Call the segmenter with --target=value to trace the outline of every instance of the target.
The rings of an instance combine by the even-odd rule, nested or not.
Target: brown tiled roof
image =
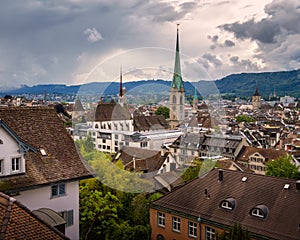
[[[43,185],[61,181],[71,181],[77,179],[86,178],[91,176],[85,164],[81,159],[78,153],[73,140],[58,117],[53,108],[43,107],[26,107],[24,108],[6,108],[0,109],[0,119],[6,125],[22,140],[37,150],[36,152],[30,150],[25,156],[26,168],[26,173],[22,175],[10,176],[5,176],[1,178],[0,191],[8,192],[14,190],[19,190],[32,188],[38,185]],[[48,156],[42,156],[40,149],[44,149]]]
[[[125,120],[129,120],[131,119],[131,115],[127,105],[124,105],[123,108],[120,104],[113,102],[109,102],[111,103],[99,103],[96,109],[95,115],[94,117],[94,121],[110,121]]]
[[[23,205],[14,199],[0,192],[0,239],[27,239],[33,240],[35,239],[39,240],[46,239],[44,240],[53,239],[69,239],[61,233],[56,229],[52,227],[43,221],[35,215],[27,208]]]
[[[168,129],[169,127],[168,123],[162,115],[158,115],[148,116],[140,115],[142,116],[138,116],[134,117],[133,122],[135,132],[136,131],[145,131],[163,129]]]
[[[300,239],[299,222],[300,224],[300,191],[296,189],[296,181],[235,171],[223,170],[223,181],[218,180],[219,171],[216,168],[207,174],[190,182],[157,200],[152,203],[150,207],[164,211],[168,211],[175,214],[196,219],[201,218],[203,223],[212,225],[216,223],[226,226],[231,226],[235,223],[239,223],[251,232],[274,239],[278,239],[293,240]],[[251,209],[262,204],[267,206],[269,213],[265,219],[252,216],[250,214]],[[237,203],[235,209],[231,210],[223,209],[219,207],[221,202],[228,198],[234,198]],[[284,186],[289,183],[289,189],[285,190]],[[242,177],[247,177],[246,181],[242,181]]]
[[[161,156],[161,151],[152,150],[144,149],[133,147],[124,146],[119,152],[120,153],[119,158],[114,160],[115,161],[119,159],[121,159],[125,167],[125,169],[129,170],[133,170],[133,158],[135,158],[135,171],[144,171],[149,172],[158,171],[165,160],[167,156],[168,155]]]
[[[279,150],[268,148],[269,149],[263,148],[258,148],[247,146],[243,146],[236,159],[238,160],[236,161],[248,161],[251,154],[257,153],[261,154],[267,161],[273,160],[275,160],[279,157],[284,156],[288,153],[287,152],[283,150]]]

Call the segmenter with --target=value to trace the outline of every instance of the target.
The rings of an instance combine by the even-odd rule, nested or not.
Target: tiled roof
[[[251,232],[274,239],[278,239],[293,240],[300,239],[299,222],[300,224],[300,190],[296,190],[296,181],[292,180],[270,177],[242,172],[223,170],[223,180],[219,182],[219,171],[216,168],[207,174],[190,182],[157,200],[152,203],[150,207],[164,211],[168,211],[178,215],[189,217],[196,219],[200,217],[203,223],[207,223],[211,224],[216,223],[227,226],[234,225],[234,223],[239,223]],[[264,219],[252,216],[250,214],[251,209],[262,204],[267,206],[269,212],[267,217]],[[237,203],[235,209],[231,210],[223,209],[219,207],[221,202],[228,198],[234,198]],[[289,188],[284,190],[285,185]]]
[[[86,178],[91,176],[84,161],[82,161],[78,153],[73,140],[58,117],[53,108],[43,107],[27,107],[23,108],[6,108],[0,109],[0,120],[4,123],[22,140],[38,150],[36,152],[30,151],[25,155],[26,169],[26,173],[22,175],[10,176],[5,176],[1,178],[0,191],[8,192],[14,190],[19,190],[32,188],[38,185],[45,185],[60,181],[71,181],[77,179]],[[44,149],[48,156],[42,156],[40,149]]]
[[[167,129],[169,128],[168,124],[163,116],[159,115],[148,116],[140,115],[142,116],[138,116],[134,117],[133,122],[135,132],[136,131],[145,131],[163,129]]]
[[[57,230],[49,225],[33,214],[30,210],[20,203],[14,199],[0,192],[0,239],[29,239],[33,240],[35,239],[39,240],[58,239],[69,239]]]
[[[99,103],[96,109],[95,115],[94,117],[94,121],[110,121],[125,120],[129,120],[131,119],[131,115],[127,105],[124,105],[123,108],[120,104],[113,102],[109,102],[111,103]]]
[[[135,158],[135,171],[144,171],[149,172],[158,171],[165,160],[167,156],[168,155],[161,156],[161,151],[152,150],[144,149],[133,147],[124,146],[119,152],[120,154],[119,156],[117,153],[118,159],[113,160],[115,161],[119,159],[122,159],[122,161],[125,167],[125,169],[132,170],[133,170],[133,158]]]
[[[270,149],[269,147],[268,149],[264,148],[258,148],[247,146],[243,146],[237,157],[237,161],[248,161],[251,154],[258,153],[262,155],[267,161],[271,160],[275,160],[279,157],[281,156],[285,156],[287,153],[286,151],[282,150]]]

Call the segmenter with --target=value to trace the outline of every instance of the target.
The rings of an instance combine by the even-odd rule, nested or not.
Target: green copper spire
[[[177,24],[177,33],[176,46],[176,50],[175,63],[173,76],[172,83],[172,88],[177,88],[178,92],[179,90],[184,91],[183,81],[182,79],[181,72],[180,61],[179,44],[179,24]]]
[[[195,85],[194,90],[194,98],[193,99],[194,101],[198,99],[196,87]]]

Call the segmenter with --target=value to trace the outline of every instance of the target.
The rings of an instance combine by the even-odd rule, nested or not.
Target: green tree
[[[247,229],[242,227],[241,224],[236,224],[231,228],[230,229],[229,233],[226,233],[224,232],[218,236],[217,235],[217,240],[250,240],[250,235]]]
[[[82,239],[105,239],[105,237],[110,231],[111,225],[115,225],[118,218],[118,210],[121,206],[119,199],[109,191],[103,191],[99,182],[94,177],[93,179],[83,180],[80,184],[80,231]]]
[[[243,115],[239,115],[237,116],[236,117],[236,121],[239,122],[253,122],[256,120],[254,118],[249,116]]]
[[[293,163],[292,162],[292,156],[287,154],[286,156],[280,157],[276,160],[266,163],[267,168],[266,173],[266,175],[270,176],[274,176],[283,178],[296,179],[300,179],[299,167],[298,167]]]
[[[204,160],[196,159],[193,161],[193,165],[186,168],[184,172],[181,177],[184,181],[188,181],[196,178],[204,174],[212,169],[216,166],[216,162],[212,160],[209,158],[208,158]]]
[[[166,120],[167,118],[168,120],[169,116],[170,111],[168,107],[164,106],[159,106],[155,112],[156,115],[163,115]]]

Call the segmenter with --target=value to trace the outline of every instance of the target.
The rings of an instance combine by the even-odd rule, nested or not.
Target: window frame
[[[51,186],[51,198],[56,198],[66,196],[66,184],[64,183],[57,183],[59,184],[55,184]],[[56,188],[56,194],[52,194],[54,193],[53,191],[56,186],[57,190]]]
[[[16,173],[21,172],[21,157],[12,157],[11,160],[11,169],[12,173]],[[15,161],[18,160],[18,163]],[[18,169],[15,168],[18,166]]]
[[[157,212],[157,224],[160,228],[161,227],[165,228],[165,213],[159,212]]]
[[[4,173],[4,159],[1,158],[0,161],[0,175],[3,175]]]
[[[175,233],[176,232],[180,233],[181,228],[180,224],[181,226],[181,219],[178,217],[172,216],[172,229]]]
[[[257,208],[253,208],[251,211],[251,216],[257,217],[263,219],[265,218],[265,216],[261,210]]]
[[[74,210],[72,209],[73,210],[68,210],[60,212],[59,214],[63,217],[66,222],[65,227],[69,227],[74,225]]]
[[[198,232],[198,224],[196,222],[188,221],[188,236],[190,237],[197,238]]]
[[[205,240],[216,240],[216,229],[212,228],[208,226],[205,226]]]

